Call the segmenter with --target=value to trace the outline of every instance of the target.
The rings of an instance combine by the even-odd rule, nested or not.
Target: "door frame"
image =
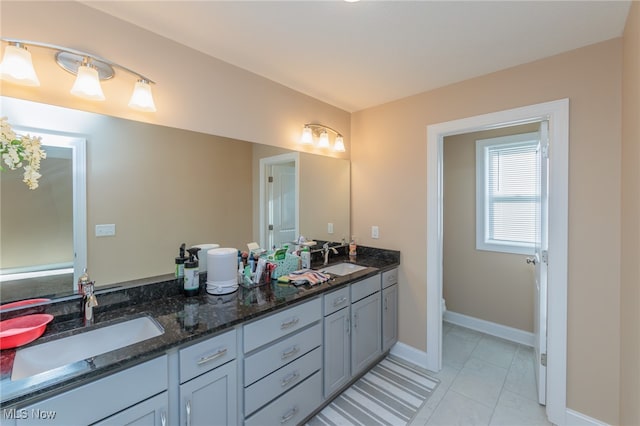
[[[298,151],[269,157],[261,158],[259,161],[260,187],[259,202],[260,203],[259,212],[260,221],[259,226],[259,232],[260,244],[262,248],[269,249],[266,245],[268,240],[267,217],[267,213],[268,209],[267,204],[267,183],[268,185],[267,174],[273,165],[293,162],[295,166],[295,221],[296,235],[299,235],[299,229],[300,225],[299,216],[299,206],[300,196],[299,192],[300,186],[300,163]]]
[[[553,101],[440,123],[427,126],[427,341],[426,368],[438,372],[442,366],[442,312],[443,244],[443,147],[444,137],[459,134],[492,129],[545,120],[549,120],[549,234],[548,297],[547,316],[548,320],[547,339],[547,401],[546,410],[549,421],[561,425],[566,424],[566,389],[568,238],[569,99]]]

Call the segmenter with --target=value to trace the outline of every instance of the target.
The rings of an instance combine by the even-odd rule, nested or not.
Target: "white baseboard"
[[[427,361],[427,356],[426,352],[417,349],[401,342],[397,342],[390,350],[391,355],[395,356],[407,362],[421,367],[426,369]]]
[[[609,426],[609,425],[596,419],[590,417],[583,414],[570,409],[566,409],[565,425],[568,426]]]
[[[444,315],[444,321],[467,328],[517,343],[532,347],[534,346],[534,334],[530,332],[525,331],[465,315],[449,311],[446,311]]]

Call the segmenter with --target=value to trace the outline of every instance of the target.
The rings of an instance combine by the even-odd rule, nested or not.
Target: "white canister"
[[[238,251],[234,248],[217,248],[207,251],[207,292],[214,294],[226,294],[237,290],[237,267]]]
[[[215,244],[211,243],[212,244],[198,244],[193,246],[193,248],[199,248],[200,250],[198,253],[199,266],[199,270],[203,272],[208,271],[207,266],[207,255],[208,251],[212,249],[219,248],[219,244]]]

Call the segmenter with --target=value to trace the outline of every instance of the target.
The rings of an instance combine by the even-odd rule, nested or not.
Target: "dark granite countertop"
[[[182,345],[205,339],[230,328],[353,282],[398,267],[400,260],[400,252],[358,246],[358,256],[355,263],[368,268],[343,277],[333,276],[330,281],[317,286],[296,286],[274,282],[267,285],[251,289],[240,287],[237,292],[226,296],[213,296],[205,292],[203,283],[199,296],[185,297],[181,292],[181,283],[170,275],[163,276],[113,288],[105,292],[97,292],[100,305],[95,311],[95,325],[83,328],[78,296],[47,304],[2,313],[2,319],[33,313],[50,313],[56,318],[50,323],[44,335],[29,345],[42,343],[144,315],[154,318],[165,329],[163,334],[148,340],[27,378],[13,381],[11,375],[16,349],[0,350],[0,407],[23,406],[154,358]],[[347,261],[345,254],[331,258],[331,264]]]

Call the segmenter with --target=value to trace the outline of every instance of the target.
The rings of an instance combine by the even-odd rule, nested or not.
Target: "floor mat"
[[[365,426],[382,425],[389,425],[396,426],[408,424],[428,399],[439,384],[439,380],[431,377],[418,369],[388,356],[337,397],[326,407],[306,424],[312,426],[337,425],[361,425]]]

